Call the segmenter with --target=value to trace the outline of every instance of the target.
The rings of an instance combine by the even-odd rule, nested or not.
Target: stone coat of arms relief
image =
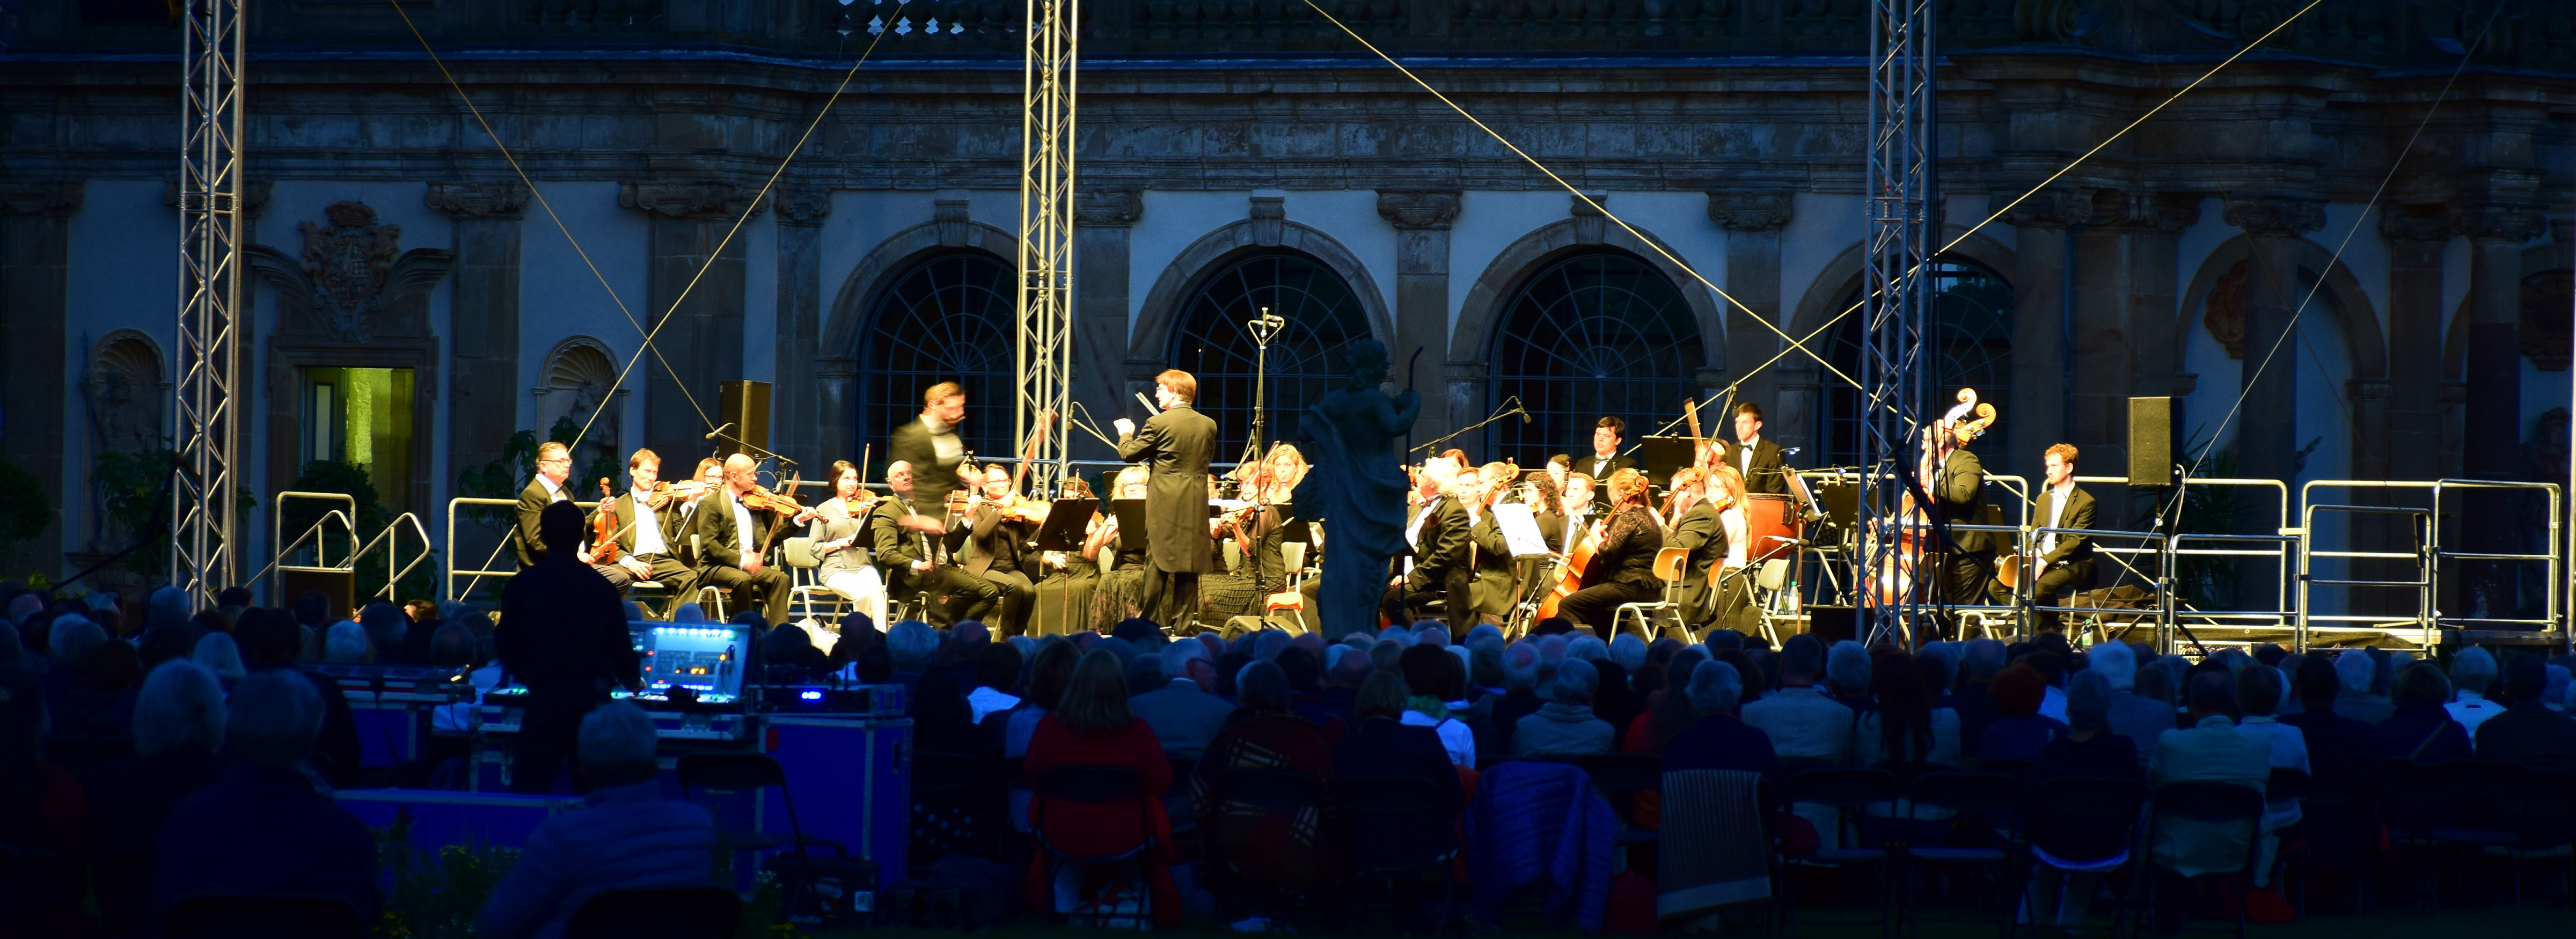
[[[400,250],[401,226],[379,222],[375,209],[357,201],[342,201],[324,209],[325,222],[304,221],[297,224],[304,241],[300,256],[290,258],[272,246],[254,246],[250,252],[251,267],[281,291],[281,333],[323,338],[342,343],[365,344],[384,336],[426,336],[425,309],[398,309],[399,301],[427,292],[451,269],[453,253],[442,249]]]

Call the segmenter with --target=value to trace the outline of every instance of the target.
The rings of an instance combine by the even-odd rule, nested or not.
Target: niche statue
[[[1353,631],[1372,629],[1385,588],[1388,561],[1402,551],[1407,482],[1392,451],[1393,443],[1408,434],[1420,411],[1420,395],[1410,388],[1391,397],[1379,390],[1389,374],[1388,350],[1376,340],[1360,340],[1348,346],[1346,385],[1326,394],[1302,414],[1301,429],[1313,465],[1292,496],[1300,518],[1324,520],[1328,535],[1315,610],[1327,640],[1336,640]]]

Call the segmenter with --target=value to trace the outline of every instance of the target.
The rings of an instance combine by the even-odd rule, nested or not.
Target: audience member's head
[[[480,665],[479,643],[470,629],[459,623],[447,622],[438,626],[432,634],[429,664],[441,668],[453,669]]]
[[[582,509],[569,500],[549,504],[540,512],[538,537],[551,558],[571,558],[576,556],[586,529]]]
[[[2213,716],[2231,716],[2236,704],[2233,695],[2233,679],[2223,667],[2193,673],[2185,686],[2186,701],[2195,722]]]
[[[1570,658],[1557,668],[1550,690],[1550,698],[1554,703],[1587,707],[1593,700],[1599,685],[1599,672],[1587,661]]]
[[[188,593],[185,589],[174,586],[163,586],[151,594],[144,624],[146,629],[159,626],[184,627],[192,611]]]
[[[1243,666],[1236,674],[1234,683],[1239,708],[1254,715],[1290,713],[1290,688],[1288,678],[1284,671],[1274,662],[1253,661]]]
[[[1042,643],[1038,653],[1030,663],[1029,677],[1025,685],[1028,691],[1026,699],[1035,706],[1050,711],[1057,709],[1077,663],[1082,655],[1071,642],[1054,637]]]
[[[334,663],[362,663],[371,661],[373,647],[364,628],[354,621],[342,620],[331,625],[325,638],[325,660]]]
[[[1337,644],[1329,649],[1327,654],[1332,656],[1327,672],[1327,683],[1329,687],[1357,689],[1363,685],[1367,677],[1375,672],[1374,664],[1367,651],[1345,644]]]
[[[894,670],[899,674],[919,674],[928,668],[940,648],[940,635],[928,624],[918,620],[904,620],[895,624],[886,636],[886,645],[893,662]]]
[[[211,633],[198,640],[189,658],[221,681],[236,682],[247,675],[247,668],[234,636],[223,633]]]
[[[672,616],[672,623],[702,623],[707,622],[707,616],[703,607],[695,601],[681,604],[673,609]]]
[[[2448,679],[2430,661],[2410,666],[2399,675],[2392,695],[2396,702],[2405,705],[2441,705],[2451,701],[2453,690]]]
[[[1413,641],[1416,645],[1427,644],[1437,647],[1445,648],[1450,645],[1450,636],[1447,627],[1440,622],[1426,620],[1417,622],[1413,628]]]
[[[1609,658],[1633,675],[1646,661],[1649,651],[1647,644],[1632,633],[1621,633],[1608,644]]]
[[[2297,695],[2306,710],[2316,712],[2331,711],[2336,698],[2345,686],[2339,671],[2340,660],[2330,660],[2322,656],[2305,656],[2293,678]]]
[[[157,667],[146,680],[134,707],[133,728],[136,751],[146,756],[179,747],[192,748],[210,755],[222,750],[226,713],[222,688],[214,672],[187,660],[174,660]]]
[[[2488,691],[2498,675],[2497,663],[2491,653],[2481,647],[2471,646],[2461,651],[2454,657],[2450,674],[2456,693],[2484,696]]]
[[[78,615],[68,615],[55,618],[50,631],[48,649],[56,664],[76,668],[86,661],[92,651],[109,639],[106,633],[97,623]]]
[[[1783,688],[1812,686],[1823,667],[1825,652],[1823,642],[1811,634],[1802,633],[1791,637],[1784,642],[1779,659],[1778,671]]]
[[[1067,728],[1084,737],[1124,730],[1133,720],[1121,665],[1115,654],[1102,650],[1084,652],[1075,665],[1053,715]]]
[[[2129,691],[2135,687],[2137,668],[2133,653],[2125,643],[2105,642],[2090,647],[2085,654],[2089,672],[2100,674],[2108,681],[2113,691]]]
[[[1402,677],[1394,672],[1374,672],[1360,685],[1355,702],[1355,716],[1362,721],[1376,716],[1399,720],[1408,707],[1410,691]]]
[[[301,627],[289,612],[278,610],[255,610],[245,614],[245,621],[236,629],[235,637],[240,643],[245,665],[249,670],[290,667],[296,663],[302,648]]]
[[[1694,665],[1684,691],[1692,705],[1704,714],[1736,714],[1743,689],[1740,674],[1734,666],[1722,661],[1700,661]]]
[[[1140,654],[1125,661],[1121,672],[1130,698],[1160,690],[1166,685],[1166,677],[1158,656]]]
[[[1954,686],[1954,665],[1945,650],[1915,655],[1912,664],[1925,689],[1936,699]]]
[[[1968,681],[1972,683],[1988,682],[1994,679],[2005,669],[2007,662],[2007,647],[1999,641],[1989,638],[1980,638],[1966,643],[1963,661]]]
[[[141,633],[137,645],[138,655],[147,671],[166,661],[187,657],[196,645],[198,633],[184,625],[179,627],[149,627]],[[223,635],[220,631],[203,633],[203,635]]]
[[[1206,645],[1193,641],[1179,641],[1166,644],[1158,653],[1166,679],[1189,678],[1204,691],[1214,690],[1215,672]]]
[[[1857,696],[1866,694],[1871,685],[1872,665],[1868,649],[1855,641],[1846,640],[1835,643],[1830,649],[1827,662],[1827,677],[1834,693],[1839,696]]]
[[[2371,694],[2385,696],[2393,695],[2397,676],[2408,658],[2401,653],[2371,647],[2363,650],[2373,663],[2373,679],[2369,690]]]
[[[1609,658],[1607,645],[1597,637],[1578,635],[1567,642],[1565,654],[1566,659],[1583,661],[1597,665]]]
[[[974,660],[976,685],[1009,695],[1016,690],[1023,660],[1020,650],[1008,643],[993,643],[978,651]]]
[[[2071,730],[2078,732],[2100,731],[2108,728],[2110,701],[2114,691],[2111,681],[2096,667],[2079,673],[2070,681],[2067,693],[2067,721]]]
[[[908,705],[908,716],[914,721],[914,729],[917,736],[924,731],[953,731],[969,728],[973,722],[973,713],[953,670],[934,668],[924,673],[916,685]]]
[[[1525,641],[1507,647],[1502,653],[1504,687],[1508,690],[1536,690],[1538,667],[1540,663],[1540,655],[1532,643]]]
[[[2244,715],[2257,717],[2271,715],[2279,706],[2284,690],[2283,675],[2273,667],[2256,662],[2249,664],[2238,673],[2235,685],[2235,700]]]
[[[311,682],[298,672],[281,668],[257,671],[242,679],[229,699],[226,733],[230,755],[262,766],[289,767],[305,759],[312,751],[325,716],[322,698]]]
[[[383,658],[393,658],[393,650],[400,649],[405,635],[410,627],[410,620],[400,607],[388,602],[379,601],[368,604],[361,612],[359,621],[374,648],[383,652]]]
[[[1293,693],[1313,694],[1321,690],[1322,669],[1318,660],[1304,649],[1291,647],[1283,650],[1272,660],[1280,669],[1286,678]]]
[[[2513,703],[2542,700],[2548,683],[2547,663],[2538,656],[2529,654],[2517,654],[2507,661],[2503,670],[2505,690]]]
[[[614,701],[597,706],[581,722],[576,745],[581,770],[592,786],[600,788],[650,782],[658,776],[656,756],[657,733],[647,713],[631,701]]]
[[[2377,664],[2366,651],[2348,650],[2337,655],[2332,663],[2342,690],[2365,694],[2371,691],[2375,678]]]
[[[2003,718],[2026,718],[2036,715],[2046,695],[2047,681],[2041,673],[2025,664],[2015,664],[1996,675],[1988,689],[1989,702]]]

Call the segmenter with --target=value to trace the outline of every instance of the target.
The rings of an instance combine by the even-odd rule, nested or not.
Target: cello
[[[1947,546],[1926,547],[1925,541],[1935,535],[1934,522],[1916,494],[1931,498],[1924,488],[1935,469],[1936,435],[1947,433],[1960,445],[1982,436],[1997,420],[1997,410],[1990,404],[1980,402],[1973,389],[1961,389],[1956,395],[1957,404],[1933,426],[1924,428],[1925,457],[1916,478],[1908,481],[1892,518],[1884,523],[1892,532],[1870,532],[1864,556],[1876,557],[1866,579],[1870,597],[1877,605],[1894,605],[1905,601],[1915,590],[1915,576],[1926,555],[1947,552]],[[1882,554],[1877,546],[1881,539],[1893,540]]]

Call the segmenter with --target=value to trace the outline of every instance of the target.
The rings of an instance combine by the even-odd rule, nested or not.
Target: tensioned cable
[[[2311,0],[2310,3],[2203,74],[2017,198],[1941,246],[1935,253],[1948,252],[1974,234],[2048,186],[2209,79],[2247,53],[2255,49],[2319,4],[2323,0]],[[1866,305],[1866,296],[1827,319],[1802,338],[1811,340]],[[1793,349],[1783,351],[1735,380],[1736,385],[1783,359],[1792,351],[1804,352],[1813,357],[1815,353],[1792,340]],[[1905,276],[1912,276],[1928,261],[1919,261]]]
[[[778,166],[699,269],[650,330],[645,330],[632,314],[543,195],[446,66],[396,0],[389,0],[412,34],[520,178],[574,248],[626,318],[644,334],[641,346],[621,370],[611,388],[620,388],[648,349],[672,373],[674,381],[704,423],[713,424],[653,342],[660,329],[672,319],[671,311],[675,311],[718,259],[723,251],[761,205],[786,170],[824,120],[887,33],[880,29],[848,70]],[[604,394],[573,440],[577,444],[615,396]],[[488,568],[502,547],[497,545],[482,567]],[[899,15],[910,0],[897,0],[894,14]],[[483,576],[478,574],[465,590],[468,595]]]
[[[1311,0],[1304,0],[1307,6],[1361,45],[1589,206],[1738,309],[1790,344],[1791,349],[1783,351],[1761,367],[1767,367],[1792,351],[1803,352],[1829,372],[1856,388],[1864,387],[1795,337],[1731,296],[1655,240],[1649,238],[1543,164]],[[1946,251],[2039,192],[2172,103],[2324,2],[2312,0],[2218,65],[2029,190],[1937,250]],[[1805,336],[1809,340],[1866,303],[1866,297]],[[1912,277],[1927,262],[1919,259],[1905,276]]]

